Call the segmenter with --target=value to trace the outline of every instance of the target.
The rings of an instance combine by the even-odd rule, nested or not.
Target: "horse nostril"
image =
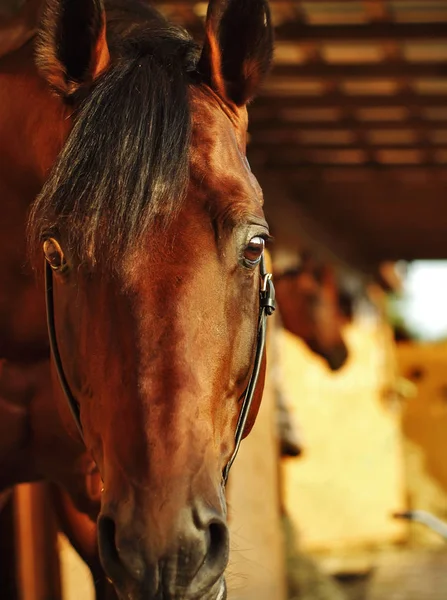
[[[228,563],[229,555],[229,534],[227,525],[220,511],[200,503],[193,508],[193,529],[189,531],[191,536],[190,541],[195,543],[191,548],[191,555],[198,568],[195,575],[195,591],[210,589],[222,576]]]
[[[101,516],[98,521],[98,536],[100,552],[104,565],[115,565],[115,567],[120,566],[120,560],[115,540],[116,530],[115,522],[109,517],[105,516]]]
[[[98,521],[98,536],[100,556],[102,563],[107,575],[115,582],[119,584],[125,580],[130,576],[135,582],[142,582],[147,574],[143,557],[138,548],[131,540],[121,539],[119,545],[117,542],[116,524],[112,518],[107,516],[101,516]]]
[[[208,525],[208,546],[206,559],[204,563],[208,569],[216,574],[216,580],[226,567],[229,555],[229,537],[227,525],[222,520],[214,519]]]

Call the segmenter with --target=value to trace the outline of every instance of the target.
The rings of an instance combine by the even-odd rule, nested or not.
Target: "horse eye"
[[[265,241],[261,236],[256,236],[251,239],[247,245],[244,250],[244,261],[250,266],[255,266],[260,260],[264,250],[265,246]]]
[[[43,245],[43,249],[46,260],[54,271],[62,271],[67,265],[63,252],[58,242],[53,238],[49,238],[44,241]]]

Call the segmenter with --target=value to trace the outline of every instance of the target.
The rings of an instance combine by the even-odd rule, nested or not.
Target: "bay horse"
[[[330,369],[336,371],[343,367],[348,357],[348,351],[343,336],[343,327],[352,316],[348,296],[339,287],[334,267],[327,263],[317,259],[307,252],[303,252],[296,266],[280,271],[274,270],[276,297],[281,321],[284,328],[304,341],[311,351],[324,359]]]
[[[0,60],[0,213],[0,359],[0,491],[19,483],[46,479],[64,486],[77,509],[97,519],[99,558],[120,599],[221,599],[226,597],[224,576],[229,550],[224,484],[241,438],[251,431],[261,401],[265,368],[263,340],[265,314],[273,308],[273,291],[263,267],[263,249],[269,234],[262,207],[262,193],[245,157],[248,103],[255,95],[270,66],[273,40],[267,0],[210,0],[201,49],[182,28],[171,25],[142,0],[46,0],[37,34]],[[102,483],[93,494],[84,483],[96,468]]]

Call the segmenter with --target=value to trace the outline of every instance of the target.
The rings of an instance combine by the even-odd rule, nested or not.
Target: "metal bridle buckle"
[[[265,273],[262,278],[261,292],[263,292],[267,291],[267,287],[268,283],[272,278],[272,274],[270,273]]]
[[[274,311],[276,307],[275,291],[272,279],[272,273],[266,273],[262,275],[262,281],[260,293],[260,308],[265,310],[266,314],[270,316]]]

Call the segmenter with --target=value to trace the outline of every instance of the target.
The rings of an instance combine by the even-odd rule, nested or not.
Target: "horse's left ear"
[[[256,94],[270,66],[273,53],[273,30],[267,0],[210,0],[206,22],[206,38],[198,66],[199,73],[204,76],[207,83],[225,100],[239,106],[247,104]]]
[[[57,92],[66,97],[72,96],[77,90],[93,82],[99,74],[107,68],[110,58],[106,38],[105,13],[102,0],[47,0],[39,32],[36,55],[36,61],[40,71],[48,82]]]

